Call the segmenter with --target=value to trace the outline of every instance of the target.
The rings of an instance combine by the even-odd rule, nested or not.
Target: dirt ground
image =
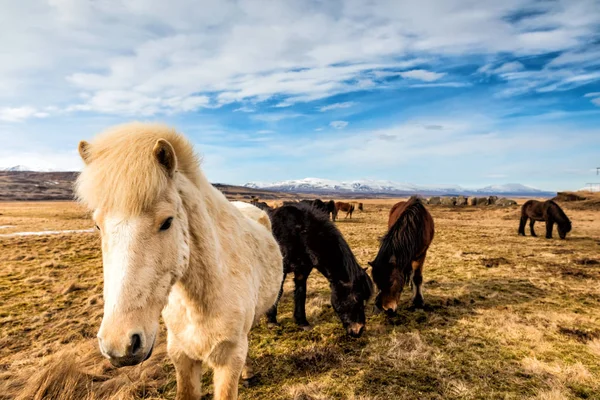
[[[424,292],[427,310],[408,311],[409,291],[404,292],[401,309],[395,318],[372,314],[372,302],[368,305],[367,332],[359,339],[348,339],[329,303],[329,289],[326,280],[315,271],[308,281],[307,316],[314,328],[308,332],[296,328],[292,320],[292,285],[288,281],[279,312],[280,327],[269,329],[263,321],[251,334],[251,353],[260,379],[254,387],[239,389],[243,399],[551,399],[600,398],[600,230],[599,211],[573,208],[569,202],[561,204],[573,222],[573,231],[566,240],[543,239],[544,225],[537,224],[538,238],[517,236],[519,208],[429,206],[436,225],[436,234],[424,267]],[[72,202],[54,203],[0,203],[0,399],[26,398],[85,399],[173,399],[175,395],[175,372],[165,353],[163,331],[153,356],[142,365],[115,370],[98,352],[95,337],[102,315],[102,274],[100,244],[96,233],[11,237],[4,235],[12,232],[75,229],[86,229],[93,226],[88,214]],[[395,200],[365,200],[365,212],[356,211],[352,220],[341,218],[337,223],[362,266],[366,266],[378,251],[378,238],[385,233],[388,210]],[[204,375],[206,398],[211,398],[210,372]]]

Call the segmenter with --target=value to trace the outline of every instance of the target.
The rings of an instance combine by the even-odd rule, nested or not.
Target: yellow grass
[[[409,294],[405,292],[400,313],[392,318],[372,314],[372,304],[368,308],[367,333],[359,340],[347,338],[329,303],[329,290],[326,281],[315,272],[309,280],[307,315],[314,328],[307,332],[296,328],[292,320],[292,287],[288,281],[280,310],[281,327],[269,328],[263,323],[252,332],[251,349],[260,383],[250,388],[241,388],[242,399],[351,399],[355,400],[404,399],[549,399],[600,398],[600,224],[597,210],[572,208],[570,203],[563,204],[574,225],[573,231],[566,241],[516,236],[519,208],[430,207],[436,223],[436,235],[424,266],[424,296],[429,308],[425,311],[408,311]],[[165,353],[164,330],[153,357],[142,365],[116,370],[98,354],[95,337],[102,315],[101,251],[96,233],[38,237],[0,238],[0,399],[106,399],[175,398],[174,370]],[[84,229],[92,226],[85,211],[71,203],[0,203],[0,226],[15,225],[1,233],[34,230]],[[379,237],[384,234],[391,200],[367,200],[364,213],[356,212],[352,221],[342,219],[337,223],[363,267],[376,255]],[[211,398],[210,376],[204,376],[206,398]],[[538,233],[543,236],[544,224],[538,224]]]

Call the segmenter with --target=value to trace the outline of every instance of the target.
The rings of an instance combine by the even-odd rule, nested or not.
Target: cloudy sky
[[[600,2],[581,0],[552,1],[496,0],[285,1],[105,0],[0,0],[0,168],[20,164],[35,168],[79,169],[81,165],[75,150],[78,142],[114,124],[131,120],[160,121],[173,125],[188,135],[204,158],[204,171],[213,182],[239,183],[317,177],[332,179],[384,179],[421,184],[458,184],[471,187],[516,182],[550,190],[579,188],[588,182],[600,181],[594,171],[600,164]]]

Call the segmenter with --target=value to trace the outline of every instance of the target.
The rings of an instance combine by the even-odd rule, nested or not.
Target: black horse
[[[329,282],[331,290],[331,303],[348,334],[357,337],[361,335],[365,326],[365,306],[373,291],[372,282],[365,270],[360,267],[343,236],[325,214],[317,211],[311,206],[297,204],[295,205],[285,205],[270,211],[273,233],[280,246],[283,255],[284,269],[284,280],[288,273],[293,273],[295,286],[294,297],[294,317],[296,324],[302,327],[308,327],[305,309],[307,279],[314,267],[325,276]],[[267,314],[270,323],[277,323],[277,306],[283,290],[283,281],[277,301]]]
[[[542,202],[534,200],[529,200],[523,204],[521,211],[521,217],[518,231],[519,235],[525,236],[525,227],[528,219],[530,219],[530,230],[531,236],[538,236],[535,234],[534,227],[535,221],[546,221],[546,238],[551,239],[554,222],[558,227],[558,232],[561,239],[565,239],[566,235],[571,231],[572,227],[571,222],[562,209],[554,201],[550,200]]]
[[[316,199],[314,200],[300,200],[299,204],[300,203],[314,207],[317,210],[322,212],[331,217],[332,220],[335,221],[337,216],[337,211],[335,201],[331,200],[327,202],[325,202],[320,199]]]

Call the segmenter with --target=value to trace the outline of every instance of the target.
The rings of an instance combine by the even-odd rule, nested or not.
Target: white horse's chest
[[[222,313],[203,313],[199,310],[189,306],[182,295],[174,288],[169,297],[168,305],[163,311],[163,317],[169,333],[190,358],[198,360],[205,360],[218,345],[224,342],[237,342],[243,335],[247,335],[248,325],[241,315],[225,317]]]

